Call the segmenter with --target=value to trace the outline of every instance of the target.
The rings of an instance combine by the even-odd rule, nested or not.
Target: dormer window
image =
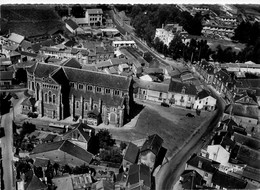
[[[93,86],[89,85],[88,84],[87,89],[88,91],[92,91],[93,90]]]
[[[185,94],[186,89],[185,85],[182,89],[181,93],[184,94]]]
[[[78,84],[78,89],[82,90],[83,88],[83,84]]]
[[[120,92],[119,90],[115,90],[114,93],[114,95],[119,96]]]
[[[110,94],[111,90],[107,88],[106,87],[105,92],[106,94]]]
[[[96,92],[101,93],[101,87],[96,87]]]

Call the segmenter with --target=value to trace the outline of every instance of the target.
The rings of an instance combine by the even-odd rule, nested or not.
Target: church
[[[97,125],[101,123],[107,124],[111,124],[117,127],[122,127],[129,118],[132,99],[132,78],[123,76],[108,74],[86,70],[73,66],[73,64],[67,65],[60,65],[37,62],[31,67],[27,69],[28,89],[33,92],[37,107],[37,111],[40,117],[48,117],[53,119],[62,120],[71,116],[76,120],[79,118],[85,123],[92,125]]]

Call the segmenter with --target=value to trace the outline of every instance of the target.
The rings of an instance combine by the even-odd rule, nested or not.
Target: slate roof
[[[197,96],[200,100],[201,99],[205,98],[209,96],[211,96],[209,91],[208,91],[204,89],[198,93]]]
[[[69,19],[64,21],[66,22],[65,23],[69,25],[73,30],[75,30],[79,27],[78,26],[73,20]]]
[[[59,68],[59,66],[57,65],[49,64],[41,63],[37,63],[36,65],[35,72],[34,70],[35,77],[40,78],[47,77],[55,70]]]
[[[140,153],[141,153],[148,150],[149,151],[153,152],[156,156],[157,156],[162,146],[163,142],[163,140],[159,135],[156,134],[148,136],[148,139],[146,140],[141,148]]]
[[[207,72],[207,73],[212,75],[213,73],[214,75],[214,67],[207,62],[208,61],[203,60],[200,64],[200,67]]]
[[[23,40],[21,44],[20,45],[21,47],[27,50],[28,49],[32,47],[32,43],[26,40]]]
[[[163,69],[161,68],[146,68],[145,67],[144,72],[148,74],[161,73],[162,74],[163,73]]]
[[[193,155],[187,162],[187,164],[202,170],[204,171],[212,174],[217,171],[218,166],[219,168],[220,163],[216,162],[217,161],[210,160],[204,157],[196,155]],[[198,167],[200,161],[202,163],[201,168]]]
[[[68,77],[69,81],[74,82],[86,82],[89,84],[116,89],[123,90],[128,90],[131,81],[130,78],[121,76],[111,75],[103,73],[77,69],[72,68],[64,67],[65,72]]]
[[[68,79],[63,68],[62,67],[58,67],[60,68],[57,68],[54,72],[53,71],[51,76],[57,83],[62,85],[63,84],[68,84]]]
[[[216,171],[213,175],[212,179],[212,183],[213,183],[222,187],[229,189],[244,189],[246,187],[247,183],[246,181],[235,177],[227,174],[220,171]]]
[[[234,120],[230,118],[231,119],[227,119],[221,122],[225,124],[226,124],[226,125],[231,127],[234,126],[238,126],[238,125]]]
[[[77,43],[74,41],[71,40],[67,41],[64,45],[68,47],[72,47],[76,45]]]
[[[20,51],[20,54],[24,56],[26,56],[33,57],[33,58],[37,57],[37,54],[36,53],[32,53],[23,51]]]
[[[78,124],[74,124],[70,126],[74,128],[73,129],[69,131],[65,134],[64,135],[64,136],[68,134],[74,132],[72,131],[78,130],[80,132],[87,142],[90,140],[91,136],[89,136],[89,132],[85,132],[84,130],[90,130],[94,132],[95,132],[95,129],[91,127],[86,124],[82,123],[76,123]]]
[[[11,34],[8,39],[11,41],[15,42],[19,44],[24,40],[24,36],[14,33],[11,33]]]
[[[21,105],[34,106],[36,102],[35,98],[29,98],[31,97],[27,98],[21,103]]]
[[[246,146],[242,145],[239,149],[236,158],[237,156],[237,160],[241,161],[248,165],[249,166],[260,169],[260,151],[257,151],[250,148]]]
[[[142,179],[143,180],[143,184],[148,187],[151,187],[151,173],[149,167],[145,165],[141,164],[139,165],[135,164],[130,166],[126,185],[130,184],[131,185],[139,183]]]
[[[75,68],[81,69],[82,67],[80,63],[74,58],[71,58],[67,60],[61,64],[63,66]]]
[[[202,176],[195,170],[184,170],[182,174],[181,173],[182,181],[181,179],[182,188],[185,189],[196,189],[197,184],[198,186],[202,186],[204,181]]]
[[[234,140],[238,143],[242,145],[248,146],[248,147],[252,149],[257,150],[259,151],[260,149],[260,140],[256,139],[257,138],[252,138],[252,137],[240,134],[235,132],[233,135],[234,135]]]
[[[40,144],[35,147],[30,154],[31,155],[58,150],[65,152],[70,155],[75,157],[85,162],[90,163],[90,162],[92,159],[93,155],[87,151],[80,147],[66,140],[62,140],[62,141],[48,143]]]
[[[50,160],[46,158],[35,158],[35,160],[33,164],[34,166],[39,167],[47,167],[48,164]]]
[[[28,182],[25,184],[25,190],[45,190],[45,189],[47,190],[47,186],[34,174],[33,173],[32,179]]]
[[[256,96],[254,94],[250,94],[250,97],[249,94],[246,92],[245,92],[241,94],[236,94],[234,98],[234,102],[237,103],[243,104],[258,105]]]
[[[55,45],[55,42],[51,39],[50,39],[37,43],[32,44],[32,49],[34,52],[38,52],[39,51],[41,47],[46,46],[48,47],[51,46]]]
[[[127,147],[126,150],[126,151],[123,158],[124,160],[128,161],[133,164],[136,163],[139,152],[139,148],[134,144],[130,142]]]
[[[46,136],[47,137],[43,139],[43,142],[52,141],[58,136],[53,134],[49,134]]]
[[[12,80],[13,78],[13,72],[11,71],[1,71],[0,74],[0,80]]]
[[[260,182],[260,169],[258,169],[248,166],[246,166],[243,171],[242,176],[246,178],[247,178]]]
[[[88,9],[85,11],[89,13],[87,14],[103,14],[103,13],[102,9]]]
[[[167,93],[168,92],[169,84],[160,83],[152,82],[141,80],[136,79],[134,84],[134,88],[138,88],[151,90],[156,91],[163,92]]]
[[[182,93],[182,89],[184,88],[185,90],[185,94],[194,95],[198,94],[197,93],[197,91],[195,85],[191,84],[184,83],[177,81],[173,79],[171,79],[169,86],[169,90],[167,91],[177,93]]]
[[[226,69],[222,69],[216,73],[215,76],[217,79],[225,83],[230,82],[231,82],[231,77],[227,71]]]
[[[258,106],[254,106],[238,104],[234,103],[235,104],[230,104],[225,107],[225,109],[224,113],[229,114],[231,113],[232,115],[237,116],[247,117],[249,118],[258,119],[259,117],[259,112],[260,114]]]

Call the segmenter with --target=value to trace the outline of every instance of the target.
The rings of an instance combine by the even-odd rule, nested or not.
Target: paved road
[[[173,189],[174,184],[176,183],[184,169],[185,165],[187,161],[193,153],[195,153],[199,152],[202,147],[209,142],[204,142],[201,140],[203,136],[208,141],[209,141],[213,135],[215,133],[212,132],[222,117],[224,109],[225,104],[223,99],[221,98],[213,91],[215,98],[217,98],[218,102],[218,109],[216,113],[212,119],[207,122],[203,122],[201,126],[201,128],[184,147],[182,147],[179,151],[169,162],[162,166],[156,176],[156,189],[159,190],[169,190]]]

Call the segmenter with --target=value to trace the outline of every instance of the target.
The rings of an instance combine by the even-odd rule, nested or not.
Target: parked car
[[[162,101],[161,106],[165,107],[169,107],[169,104],[168,104],[164,102],[163,103]]]
[[[189,117],[194,118],[196,116],[190,113],[189,113],[185,115],[187,116],[185,117]]]

